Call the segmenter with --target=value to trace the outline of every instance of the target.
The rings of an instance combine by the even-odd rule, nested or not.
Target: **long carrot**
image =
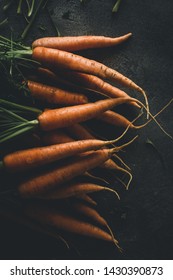
[[[38,116],[38,120],[40,125],[41,130],[46,131],[53,130],[59,128],[65,127],[94,118],[106,111],[113,108],[115,106],[116,106],[120,105],[124,103],[128,103],[134,101],[139,102],[135,99],[131,98],[117,98],[113,99],[98,100],[97,102],[85,104],[72,106],[67,107],[58,109],[47,110]]]
[[[28,80],[27,83],[27,85],[30,91],[32,97],[39,100],[45,101],[52,104],[67,105],[73,105],[84,104],[88,102],[88,98],[84,95],[83,94],[75,93],[55,87],[40,83],[34,81]]]
[[[26,197],[35,196],[39,194],[47,192],[47,191],[55,188],[66,182],[67,182],[76,177],[83,174],[89,170],[90,170],[100,165],[110,158],[117,150],[118,149],[115,148],[111,149],[105,149],[99,150],[89,154],[90,155],[80,157],[65,164],[60,167],[57,168],[57,167],[52,170],[48,170],[48,171],[29,179],[22,183],[18,185],[18,190],[21,196]],[[130,142],[134,141],[136,137],[135,138]]]
[[[102,36],[93,36],[89,35],[83,36],[77,36],[57,37],[46,37],[35,40],[32,44],[33,49],[34,48],[40,46],[45,47],[68,51],[76,51],[85,49],[96,48],[101,48],[114,46],[124,42],[125,41],[130,37],[132,36],[132,32],[127,34],[119,37],[114,38]]]
[[[144,93],[143,89],[136,84],[134,82],[117,71],[108,67],[101,63],[82,57],[82,56],[67,52],[55,49],[48,48],[42,47],[37,47],[30,51],[30,54],[32,54],[32,58],[43,65],[51,69],[54,69],[59,68],[77,71],[81,72],[95,75],[101,78],[108,79],[109,79],[114,82],[118,82],[124,85],[125,86],[132,88],[141,92]]]
[[[65,215],[58,211],[47,207],[28,207],[25,211],[29,217],[41,223],[50,225],[55,227],[61,230],[63,230],[74,233],[86,236],[88,236],[107,241],[114,242],[113,238],[110,234],[99,228],[91,224],[82,221],[75,218],[71,216]]]
[[[112,85],[100,78],[94,75],[79,72],[73,71],[56,71],[56,74],[50,70],[41,68],[39,68],[39,72],[41,72],[45,76],[55,82],[60,80],[65,83],[71,83],[71,84],[80,86],[97,92],[102,93],[105,95],[113,98],[118,97],[130,97],[126,92]],[[147,105],[148,107],[148,102],[146,94],[143,93]],[[136,103],[134,102],[130,103],[137,107],[141,107]]]
[[[38,195],[38,197],[47,200],[54,200],[81,196],[90,193],[104,191],[108,191],[113,192],[120,200],[118,193],[110,188],[100,185],[94,183],[82,182],[77,183],[79,182],[70,183],[70,181],[67,185],[67,183],[62,185],[62,186],[54,190],[49,191],[42,195]]]
[[[42,166],[61,159],[73,156],[77,154],[83,153],[85,152],[99,149],[107,145],[116,143],[117,139],[110,141],[105,141],[94,139],[87,140],[82,140],[65,143],[59,144],[43,147],[37,147],[29,149],[17,151],[7,155],[4,157],[3,162],[5,169],[11,172],[20,172],[24,170],[33,169],[33,168]]]

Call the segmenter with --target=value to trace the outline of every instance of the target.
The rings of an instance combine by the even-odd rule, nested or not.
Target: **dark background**
[[[123,250],[122,254],[111,244],[80,237],[72,238],[70,250],[66,248],[61,242],[5,220],[1,220],[0,235],[0,259],[7,259],[130,259],[173,259],[173,165],[172,161],[173,155],[173,141],[164,134],[154,122],[138,132],[141,137],[123,154],[123,158],[133,170],[133,180],[128,191],[120,190],[121,198],[119,203],[112,195],[102,194],[97,196],[100,211],[108,221],[113,231],[118,239]],[[117,36],[132,32],[133,36],[130,40],[121,46],[109,49],[85,52],[86,55],[106,64],[129,77],[146,90],[148,95],[151,112],[155,114],[173,97],[172,84],[173,66],[172,62],[173,56],[173,2],[169,0],[154,0],[150,1],[144,0],[123,0],[117,14],[110,13],[115,0],[86,0],[83,5],[77,0],[60,0],[58,1],[49,1],[47,7],[62,36],[69,35],[84,35],[89,34],[94,35]],[[55,35],[55,31],[47,12],[41,11],[24,42],[30,44],[32,40],[39,37]],[[14,4],[7,15],[15,37],[22,32],[25,23],[21,17],[15,15],[16,7]],[[170,105],[158,118],[164,129],[173,135],[173,124],[172,111],[173,105]],[[1,21],[6,16],[2,11],[3,0],[0,0]],[[8,27],[0,30],[2,34],[10,34]],[[132,96],[141,98],[137,93],[127,90]],[[146,142],[148,138],[156,148]],[[112,129],[110,135],[112,139],[115,135]],[[46,27],[45,31],[39,26]]]

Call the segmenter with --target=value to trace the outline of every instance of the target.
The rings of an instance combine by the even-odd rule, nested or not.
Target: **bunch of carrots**
[[[99,178],[99,184],[92,172],[97,168],[113,171],[123,172],[130,177],[126,187],[127,189],[132,178],[129,168],[118,155],[119,151],[132,143],[137,137],[122,145],[116,145],[129,129],[138,129],[144,127],[151,119],[156,120],[149,110],[148,100],[144,90],[134,82],[117,71],[99,62],[84,57],[74,52],[86,49],[93,48],[113,47],[126,41],[133,34],[129,33],[121,37],[113,38],[98,36],[90,36],[43,38],[34,41],[31,48],[15,42],[11,43],[10,39],[0,36],[0,62],[10,63],[13,67],[12,72],[21,70],[23,66],[32,62],[35,70],[25,76],[21,84],[32,98],[41,104],[41,108],[30,107],[0,99],[1,130],[0,143],[8,141],[12,142],[17,137],[27,132],[27,139],[30,134],[30,148],[15,151],[3,156],[0,167],[13,176],[24,174],[14,190],[15,194],[24,201],[23,207],[26,218],[36,222],[40,227],[44,225],[75,233],[113,242],[120,249],[119,245],[106,221],[95,208],[96,203],[89,193],[107,190],[113,192],[119,197],[117,192],[103,184],[104,178]],[[109,141],[100,139],[87,127],[86,121],[96,119],[101,123],[123,128],[124,132],[117,138]],[[145,124],[137,126],[125,117],[113,110],[117,105],[128,104],[138,109],[144,108],[150,118]],[[142,94],[145,100],[144,104],[137,99],[130,96],[124,91],[106,81],[109,80],[135,90]],[[67,201],[67,206],[61,206],[56,202],[62,200]],[[89,101],[91,95],[101,97],[93,102]],[[32,139],[39,140],[31,144]],[[78,198],[75,202],[72,198]]]

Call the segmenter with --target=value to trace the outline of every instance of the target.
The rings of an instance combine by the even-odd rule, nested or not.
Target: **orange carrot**
[[[130,97],[127,93],[116,87],[108,83],[96,76],[89,74],[82,73],[74,71],[56,71],[56,74],[52,71],[48,69],[40,67],[37,70],[39,75],[43,78],[47,80],[51,83],[56,84],[58,83],[73,87],[75,89],[78,91],[82,88],[83,88],[94,91],[96,93],[100,93],[106,96],[114,98],[119,97]],[[132,102],[131,104],[139,108],[140,107],[136,102]],[[147,100],[146,103],[148,103],[147,97],[145,96],[143,97]]]
[[[76,154],[83,153],[89,151],[96,150],[104,146],[115,143],[118,140],[109,141],[105,141],[94,139],[87,140],[82,140],[65,143],[59,144],[43,147],[39,147],[23,150],[17,151],[7,155],[4,157],[3,162],[5,169],[11,172],[20,172],[24,170],[33,169],[33,168],[42,166],[61,159],[76,155]]]
[[[78,140],[91,139],[95,139],[95,137],[91,134],[89,130],[82,125],[78,123],[76,124],[75,124],[71,126],[69,126],[66,128],[69,133],[72,134],[73,137]]]
[[[61,130],[53,130],[55,131],[50,131],[43,134],[45,135],[42,135],[41,139],[43,144],[45,145],[49,145],[60,144],[74,141],[75,140],[68,135],[68,134]]]
[[[105,112],[98,117],[96,118],[103,121],[107,123],[115,126],[124,127],[135,128],[135,127],[132,122],[130,122],[127,118],[120,114],[110,110],[109,110]]]
[[[37,47],[33,49],[32,56],[33,59],[41,63],[42,65],[47,67],[51,69],[59,68],[72,70],[90,74],[93,74],[101,78],[104,78],[109,79],[114,82],[118,82],[126,86],[137,90],[143,93],[144,93],[143,89],[141,88],[131,80],[123,75],[117,71],[108,67],[101,63],[83,57],[75,54],[55,49],[48,48],[42,47]]]
[[[60,187],[56,189],[45,193],[46,194],[38,195],[38,197],[47,200],[54,200],[80,196],[80,197],[89,193],[96,192],[105,191],[109,191],[115,193],[118,198],[119,199],[120,199],[119,195],[113,190],[110,188],[96,184],[92,183],[85,182],[81,183],[71,183],[69,182],[68,184],[64,184]]]
[[[39,46],[51,48],[68,51],[76,51],[85,49],[96,48],[101,48],[114,46],[124,42],[125,41],[130,37],[132,36],[132,32],[127,34],[119,37],[114,38],[102,36],[93,36],[89,35],[83,36],[77,36],[57,37],[46,37],[35,40],[32,44],[33,49],[34,48]]]
[[[86,202],[95,206],[97,205],[97,202],[87,194],[86,193],[82,193],[84,194],[77,195],[77,199],[78,198]]]
[[[59,167],[54,168],[53,170],[49,170],[45,172],[27,180],[18,185],[18,190],[21,196],[26,197],[30,197],[47,192],[49,190],[54,189],[62,184],[67,182],[76,177],[83,174],[89,170],[93,169],[103,163],[110,158],[118,149],[104,149],[93,152],[88,155],[77,158],[66,163]],[[132,141],[127,144],[129,144],[137,138],[135,137]]]
[[[36,206],[38,207],[28,207],[26,210],[27,215],[31,218],[41,223],[50,225],[62,230],[82,235],[87,236],[88,236],[107,241],[114,242],[113,238],[110,234],[99,228],[91,224],[82,221],[75,218],[71,216],[65,215],[58,211],[54,209],[51,209],[47,207],[40,207]]]
[[[27,82],[28,87],[33,98],[40,100],[45,101],[52,104],[67,105],[71,105],[84,104],[88,102],[88,100],[86,96],[82,94],[70,92],[71,91],[63,90],[61,89],[56,87],[50,86],[36,82],[29,80]]]
[[[80,213],[85,215],[90,218],[94,221],[103,226],[107,227],[110,232],[110,233],[113,238],[114,242],[116,242],[117,247],[121,250],[121,249],[118,244],[118,242],[115,238],[112,231],[107,222],[97,211],[89,206],[82,203],[74,203],[72,207]]]
[[[53,130],[59,128],[65,127],[94,118],[106,111],[124,103],[128,103],[134,101],[139,102],[135,99],[129,98],[114,98],[116,99],[111,99],[101,100],[97,101],[97,102],[79,105],[71,106],[63,108],[57,109],[47,110],[38,116],[38,120],[41,130],[46,131]]]

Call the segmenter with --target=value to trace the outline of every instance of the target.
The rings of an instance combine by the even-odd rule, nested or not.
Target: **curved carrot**
[[[141,92],[144,93],[143,89],[136,84],[134,82],[117,71],[108,67],[101,63],[83,57],[75,54],[55,49],[48,48],[42,47],[37,47],[33,49],[32,55],[33,59],[39,62],[44,66],[49,67],[47,68],[54,69],[59,68],[72,70],[81,72],[95,75],[101,78],[108,79],[109,79],[114,82],[118,82],[128,87],[132,88]]]
[[[107,123],[115,126],[124,127],[135,128],[135,127],[132,122],[127,119],[127,118],[120,114],[110,110],[109,110],[105,112],[104,113],[97,117],[97,119],[101,120]]]
[[[73,105],[84,104],[88,102],[88,100],[86,96],[82,94],[76,93],[71,92],[66,90],[63,90],[59,88],[47,85],[33,81],[29,80],[27,81],[27,85],[30,91],[32,97],[39,100],[45,101],[52,104],[67,105]]]
[[[60,167],[57,168],[57,167],[52,170],[49,170],[43,174],[40,174],[30,179],[29,179],[22,183],[18,186],[18,190],[21,195],[21,196],[28,197],[37,195],[43,193],[47,192],[49,190],[53,189],[66,182],[67,182],[76,177],[83,174],[88,171],[100,165],[110,158],[117,151],[117,147],[112,149],[104,149],[93,152],[85,156],[80,157],[65,164]],[[133,141],[134,141],[136,137],[129,143],[123,145],[123,147],[128,145]]]
[[[94,139],[90,139],[88,140],[81,140],[65,143],[42,147],[38,147],[24,150],[17,151],[7,155],[4,157],[3,162],[5,169],[11,172],[20,172],[24,170],[33,169],[33,168],[42,166],[58,160],[72,156],[89,151],[100,149],[104,146],[117,142],[117,140],[110,141],[106,141]]]
[[[119,195],[113,190],[110,188],[96,184],[92,183],[85,182],[81,183],[71,183],[69,182],[68,184],[64,184],[58,188],[54,190],[44,193],[46,194],[38,195],[38,197],[47,200],[54,200],[80,196],[80,197],[89,193],[104,191],[109,191],[115,193],[118,198],[119,199],[120,199]]]
[[[28,216],[33,219],[41,223],[50,225],[55,227],[61,230],[63,230],[74,233],[86,236],[88,236],[100,239],[107,241],[114,242],[113,238],[110,234],[99,228],[91,224],[82,221],[75,218],[71,216],[65,215],[58,211],[47,207],[27,207],[25,211]]]
[[[76,51],[85,49],[96,48],[101,48],[114,46],[119,44],[125,41],[130,37],[132,36],[132,32],[127,34],[119,37],[114,38],[102,36],[93,36],[89,35],[83,36],[77,36],[57,37],[46,37],[35,40],[32,44],[33,49],[34,48],[39,46],[51,48],[68,51]]]
[[[46,131],[53,130],[59,128],[65,127],[91,119],[96,117],[102,113],[116,106],[134,101],[139,102],[135,99],[129,98],[114,98],[116,99],[111,99],[101,100],[97,101],[97,102],[79,105],[71,106],[63,108],[57,109],[47,110],[38,116],[38,119],[41,130]]]

